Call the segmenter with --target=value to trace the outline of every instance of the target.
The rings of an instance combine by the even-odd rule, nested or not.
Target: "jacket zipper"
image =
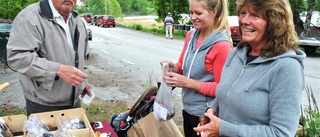
[[[244,67],[242,69],[240,74],[237,79],[232,85],[227,95],[228,97],[231,91],[234,87],[234,86],[239,80],[247,66],[248,65],[244,65]]]

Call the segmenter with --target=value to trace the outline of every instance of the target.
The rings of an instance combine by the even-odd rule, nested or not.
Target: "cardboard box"
[[[29,117],[29,119],[34,117],[35,116],[40,120],[44,122],[45,122],[46,125],[50,125],[51,126],[56,127],[59,129],[61,129],[61,127],[60,123],[57,122],[57,118],[61,119],[62,120],[67,120],[71,118],[77,118],[82,122],[84,123],[85,127],[85,129],[69,130],[68,131],[69,134],[74,135],[77,137],[95,137],[95,135],[89,122],[84,109],[80,108],[77,108],[73,109],[69,109],[57,111],[53,111],[40,113],[31,114]],[[54,131],[49,132],[53,134],[56,132]],[[28,134],[27,132],[26,135]]]
[[[2,117],[2,118],[8,126],[11,132],[12,135],[13,133],[13,137],[23,137],[23,131],[22,131],[24,123],[27,119],[27,116],[22,114],[20,115],[6,116]],[[16,134],[16,133],[21,133],[17,135]]]

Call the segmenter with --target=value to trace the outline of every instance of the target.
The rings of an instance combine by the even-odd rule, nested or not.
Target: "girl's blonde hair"
[[[207,9],[207,10],[211,12],[215,10],[217,11],[216,15],[213,21],[212,31],[215,30],[221,31],[226,30],[227,30],[230,39],[230,30],[229,32],[230,27],[228,21],[228,17],[229,13],[228,8],[228,1],[226,0],[192,0],[188,3],[195,2],[200,2],[203,7]]]

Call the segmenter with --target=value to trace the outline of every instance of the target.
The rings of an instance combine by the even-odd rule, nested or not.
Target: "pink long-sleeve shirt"
[[[215,44],[208,52],[205,58],[205,65],[206,69],[214,74],[214,77],[215,81],[213,82],[201,82],[200,91],[199,90],[200,93],[208,96],[215,97],[217,84],[219,83],[223,66],[226,60],[229,53],[233,48],[232,42],[228,41],[220,41]],[[176,64],[178,69],[178,73],[182,75],[182,64],[186,48],[187,48],[188,42],[189,39],[193,31],[189,31],[186,35],[186,37],[184,41],[184,45],[178,61]],[[199,47],[202,43],[202,41],[197,40],[196,43],[196,47]]]

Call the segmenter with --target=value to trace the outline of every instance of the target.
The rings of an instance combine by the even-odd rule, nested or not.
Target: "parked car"
[[[299,43],[300,47],[304,49],[305,53],[309,54],[310,53],[314,53],[319,49],[320,45],[320,11],[314,11],[312,15],[311,21],[310,23],[309,30],[305,36],[302,34],[303,29],[296,32],[299,34]],[[305,12],[299,16],[302,22],[305,22],[306,18],[306,12]]]
[[[115,27],[116,26],[116,22],[113,16],[111,15],[105,15],[100,19],[98,21],[98,27],[102,26],[103,27],[111,27],[109,26]]]
[[[6,47],[9,37],[9,36],[11,29],[13,21],[12,21],[8,19],[0,19],[0,63],[2,63],[6,64]]]
[[[231,37],[233,42],[233,46],[235,47],[240,42],[241,38],[239,26],[238,21],[238,16],[228,16],[228,21],[230,28]]]
[[[240,42],[241,38],[240,31],[238,23],[238,16],[228,16],[228,20],[230,28],[231,37],[233,42],[233,46],[235,47]],[[194,28],[193,25],[181,24],[176,24],[175,27],[175,29],[181,30],[185,30],[188,31],[193,28]]]
[[[85,22],[91,23],[92,21],[92,17],[91,13],[85,13],[81,16],[87,21]]]
[[[90,26],[87,21],[83,18],[81,18],[81,19],[85,25],[87,32],[87,34],[88,40],[92,40],[92,31]],[[86,47],[85,50],[85,58],[86,60],[89,59],[89,52],[88,51],[89,47]]]
[[[304,48],[305,52],[308,53],[312,53],[316,52],[316,51],[320,45],[320,27],[318,27],[311,23],[310,26],[309,30],[306,36],[302,37],[304,36],[301,34],[299,36],[299,41],[300,47]]]
[[[88,36],[88,40],[92,40],[92,31],[89,23],[87,22],[86,21],[84,18],[81,18],[84,23],[87,30],[87,36],[88,34],[87,38]]]
[[[9,19],[0,19],[0,32],[9,33],[11,29],[13,21],[12,21]]]
[[[320,46],[320,40],[315,39],[317,38],[311,37],[299,37],[299,43],[300,47],[304,48],[304,50],[307,54],[310,53],[315,53]]]
[[[102,18],[104,16],[102,15],[94,15],[92,18],[91,24],[97,26],[98,24],[98,20]]]

